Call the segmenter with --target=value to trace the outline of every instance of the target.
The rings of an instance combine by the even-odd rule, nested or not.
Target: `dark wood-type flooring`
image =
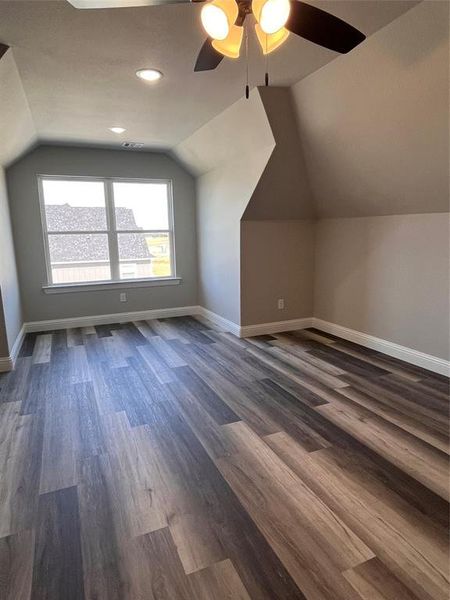
[[[448,600],[448,379],[314,330],[241,340],[202,320],[180,318],[30,334],[26,337],[15,372],[0,375],[0,597],[5,600],[377,600]]]

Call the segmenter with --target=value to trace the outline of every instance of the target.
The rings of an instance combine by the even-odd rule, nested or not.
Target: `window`
[[[169,181],[72,178],[62,178],[41,176],[39,180],[42,218],[47,261],[48,285],[57,285],[167,278],[175,277],[171,185]]]

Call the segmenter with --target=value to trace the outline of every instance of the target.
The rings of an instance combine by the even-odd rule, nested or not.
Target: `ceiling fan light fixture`
[[[273,34],[266,34],[262,29],[258,22],[255,26],[256,35],[264,55],[269,54],[278,48],[286,41],[289,36],[289,31],[284,27],[279,30]]]
[[[225,39],[229,36],[230,31],[236,20],[239,12],[239,8],[235,0],[214,0],[204,5],[201,11],[201,22],[207,34],[214,40],[220,41]]]
[[[278,32],[284,27],[289,17],[291,8],[290,0],[253,0],[252,5],[252,11],[263,32],[270,35]]]
[[[226,39],[222,40],[213,40],[212,43],[213,48],[225,56],[234,59],[239,58],[240,50],[242,42],[243,36],[243,27],[233,25],[230,29],[229,34]]]

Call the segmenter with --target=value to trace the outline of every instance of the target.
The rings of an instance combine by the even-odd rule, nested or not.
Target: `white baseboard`
[[[70,328],[87,327],[97,325],[128,322],[133,321],[156,319],[172,317],[194,315],[199,313],[198,306],[187,306],[185,307],[180,307],[142,311],[80,317],[31,322],[25,323],[25,332],[36,332]]]
[[[13,368],[17,359],[26,333],[25,328],[25,324],[23,324],[20,331],[19,332],[11,350],[10,356],[12,360],[13,366]]]
[[[241,329],[239,325],[199,305],[195,314],[200,315],[217,325],[239,337],[240,337],[240,329]]]
[[[440,358],[389,341],[335,324],[313,317],[311,326],[323,331],[363,346],[380,352],[420,367],[446,376],[450,376],[450,362]]]
[[[11,371],[13,368],[13,362],[10,356],[6,357],[0,357],[0,373]]]
[[[16,339],[14,343],[9,356],[7,357],[0,358],[0,372],[6,372],[11,371],[14,367],[20,351],[23,341],[25,334],[25,327],[23,324],[22,327],[18,334]]]
[[[274,322],[253,325],[241,326],[239,336],[242,337],[249,337],[253,336],[285,332],[286,331],[292,331],[312,327],[312,318],[299,318],[296,319]]]
[[[312,318],[304,318],[251,325],[241,326],[199,305],[197,314],[201,315],[213,323],[219,326],[240,338],[255,336],[259,335],[277,333],[285,331],[289,331],[306,328],[312,326]]]
[[[115,323],[182,316],[191,316],[200,315],[240,338],[290,331],[312,327],[375,350],[404,361],[446,376],[450,376],[450,362],[440,358],[370,335],[313,317],[243,326],[237,324],[201,306],[187,306],[164,309],[158,309],[143,311],[40,321],[25,323],[20,331],[11,351],[11,355],[0,359],[0,372],[8,371],[13,368],[26,333]]]

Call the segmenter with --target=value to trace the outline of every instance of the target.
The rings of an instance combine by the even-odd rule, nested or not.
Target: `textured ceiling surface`
[[[77,10],[64,0],[46,1],[1,0],[0,5],[0,42],[11,45],[39,139],[53,141],[116,145],[125,140],[139,141],[152,148],[171,148],[242,96],[245,83],[245,64],[242,58],[236,61],[225,60],[215,72],[193,73],[193,67],[197,53],[204,39],[199,20],[199,6],[189,4],[102,10]],[[336,54],[292,35],[286,44],[270,58],[271,79],[274,85],[291,85],[335,58]],[[417,3],[404,0],[333,0],[314,2],[319,6],[350,22],[369,35],[396,18]],[[264,59],[250,36],[250,82],[252,86],[262,84],[264,71]],[[163,71],[166,77],[157,85],[147,85],[135,77],[135,70],[143,67],[154,67]],[[107,129],[113,125],[125,127],[128,131],[119,138]]]

